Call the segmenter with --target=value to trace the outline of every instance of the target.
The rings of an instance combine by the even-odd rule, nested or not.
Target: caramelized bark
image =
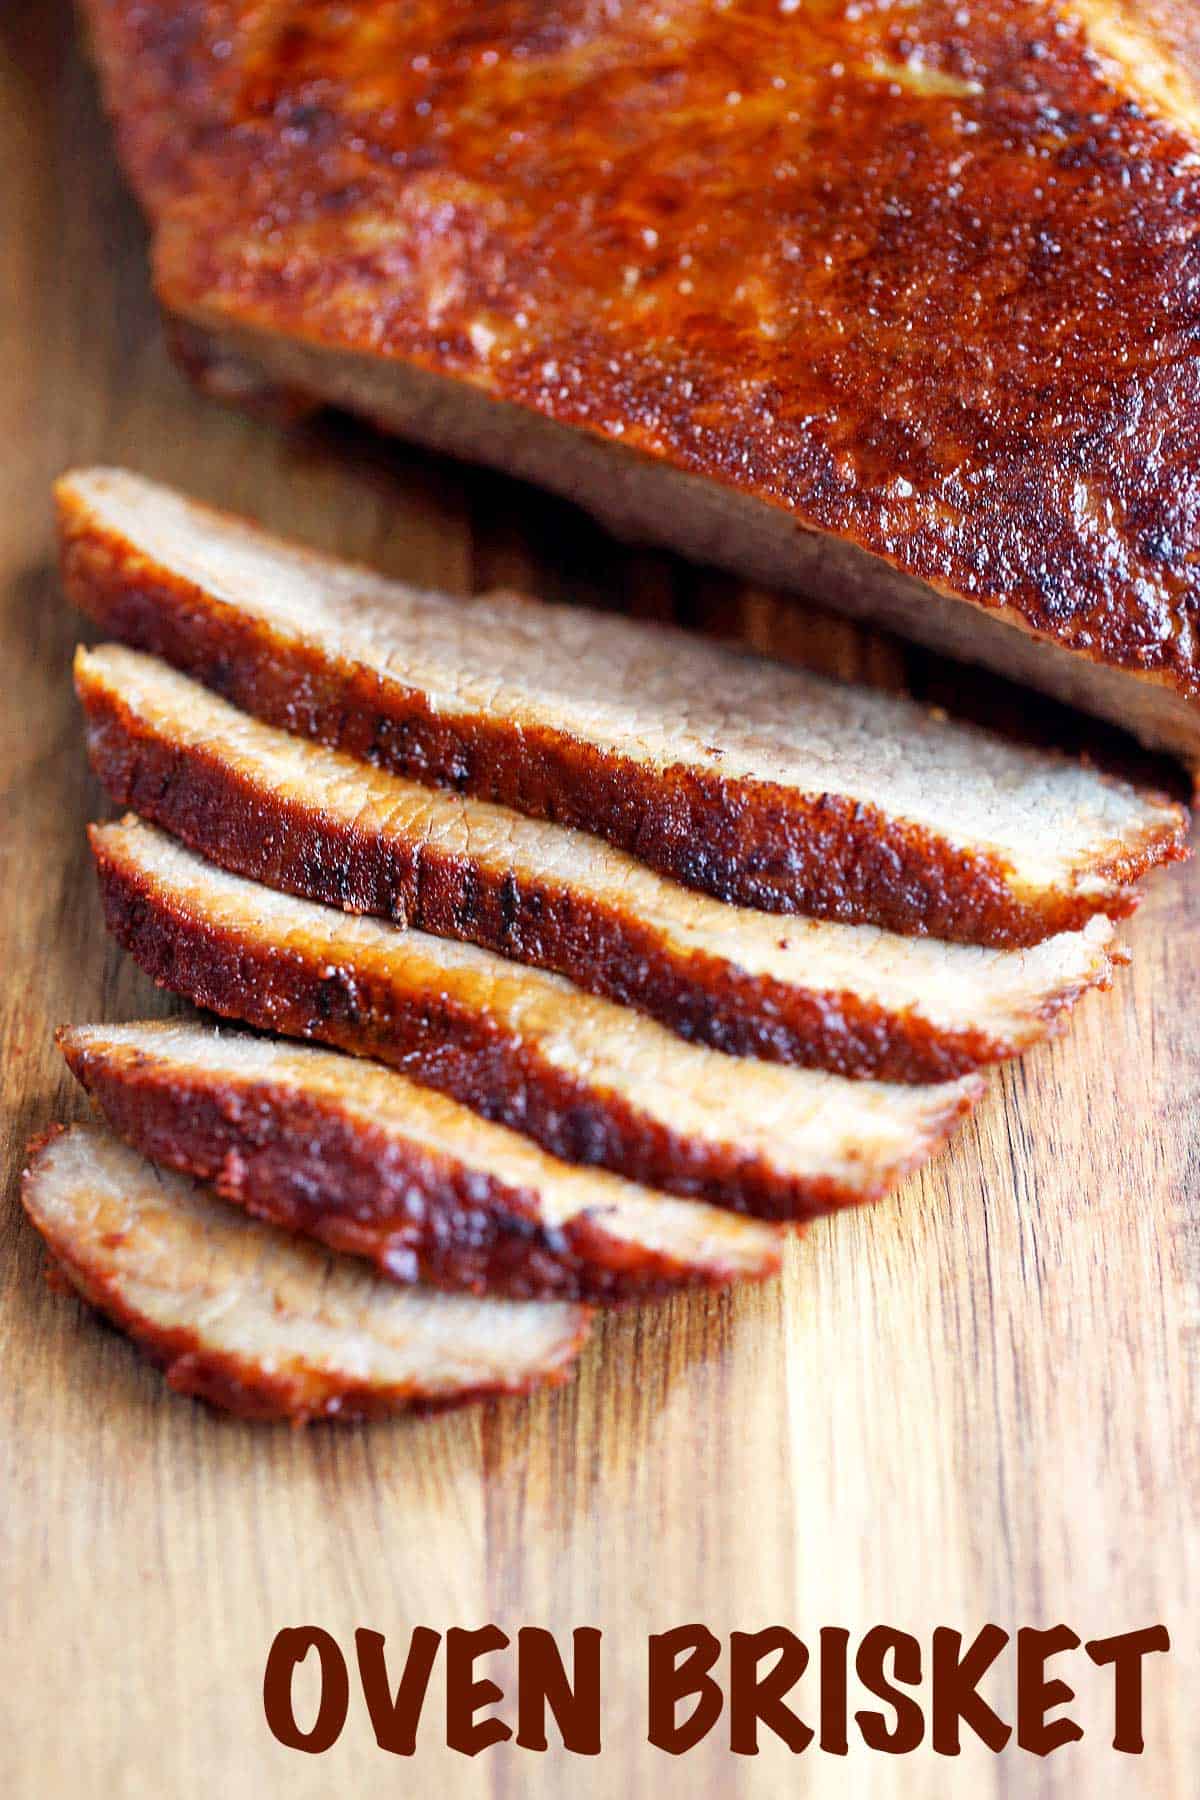
[[[630,482],[654,465],[692,474],[1029,633],[1194,702],[1200,691],[1195,622],[1200,592],[1200,363],[1193,245],[1200,212],[1200,35],[1187,0],[979,0],[778,5],[777,0],[632,0],[598,9],[586,0],[423,0],[411,5],[87,0],[126,162],[155,218],[158,287],[172,312],[246,344],[290,341],[325,356],[312,385],[336,394],[338,358],[417,369],[620,449]],[[353,404],[372,411],[368,381]]]

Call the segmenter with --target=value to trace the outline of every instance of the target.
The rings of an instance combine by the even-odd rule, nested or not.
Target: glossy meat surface
[[[88,0],[127,163],[158,224],[158,277],[168,307],[211,328],[246,328],[418,366],[742,493],[1079,652],[1198,694],[1195,612],[1200,595],[1200,28],[1184,0],[1135,7],[1102,0],[889,4],[884,1],[494,0],[200,5]]]

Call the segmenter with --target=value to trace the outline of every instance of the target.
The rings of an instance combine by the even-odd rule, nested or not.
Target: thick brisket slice
[[[453,602],[305,552],[127,473],[100,470],[68,477],[59,486],[65,579],[74,598],[112,635],[175,663],[251,714],[421,782],[448,787],[603,836],[665,875],[739,904],[989,944],[1027,944],[1137,904],[1131,884],[1151,867],[1184,854],[1184,810],[1068,760],[1014,746],[903,699],[831,681],[661,627],[501,594]]]

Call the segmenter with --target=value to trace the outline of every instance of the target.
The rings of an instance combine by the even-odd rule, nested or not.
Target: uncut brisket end
[[[321,0],[82,0],[124,164],[151,218],[156,287],[197,379],[239,403],[270,391],[345,407],[412,439],[546,484],[622,532],[815,598],[1085,706],[1196,764],[1200,759],[1200,566],[1194,557],[1200,488],[1200,346],[1193,249],[1200,212],[1200,18],[1190,0],[884,0],[784,7],[770,1],[538,0],[481,9],[452,0],[363,0],[349,9]]]

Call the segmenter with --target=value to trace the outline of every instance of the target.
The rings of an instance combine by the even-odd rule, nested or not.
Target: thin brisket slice
[[[64,1028],[58,1041],[70,1066],[118,1134],[150,1159],[212,1183],[223,1197],[274,1223],[318,1237],[331,1248],[371,1258],[393,1280],[524,1296],[603,1300],[640,1297],[690,1284],[715,1284],[777,1271],[782,1243],[778,1228],[705,1205],[643,1190],[609,1173],[564,1165],[520,1136],[392,1070],[328,1050],[181,1022]]]
[[[567,1161],[600,1165],[653,1187],[777,1219],[800,1219],[829,1208],[877,1197],[936,1148],[982,1089],[977,1078],[925,1087],[870,1082],[750,1060],[742,1062],[685,1041],[639,1013],[585,993],[557,975],[508,962],[488,951],[286,896],[218,869],[139,820],[91,830],[108,923],[117,939],[156,981],[219,1013],[290,1036],[312,1038],[387,1062],[492,1119],[522,1131]]]
[[[68,1283],[138,1343],[176,1388],[250,1418],[360,1418],[393,1412],[412,1405],[442,1406],[494,1394],[523,1392],[563,1376],[587,1335],[588,1309],[546,1302],[486,1299],[397,1287],[354,1260],[335,1257],[302,1238],[247,1218],[196,1183],[158,1169],[100,1130],[78,1127],[51,1135],[34,1148],[23,1184],[23,1204]]]
[[[1012,1054],[1063,1025],[1080,994],[1110,980],[1113,926],[1104,916],[1025,951],[996,950],[730,907],[668,881],[596,838],[463,796],[413,783],[252,719],[168,665],[122,646],[108,645],[76,654],[76,685],[86,711],[91,762],[112,796],[226,869],[290,893],[494,949],[506,957],[567,975],[581,987],[648,1012],[682,1036],[728,1052],[894,1080],[938,1081]]]

